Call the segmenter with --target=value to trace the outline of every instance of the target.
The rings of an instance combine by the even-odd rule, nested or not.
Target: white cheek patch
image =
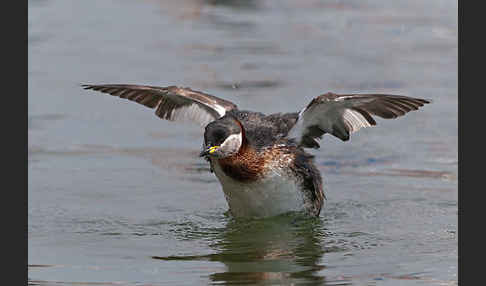
[[[224,151],[224,152],[233,153],[239,151],[240,148],[242,143],[242,134],[241,132],[237,134],[233,134],[227,137],[224,142],[220,145],[220,149]]]

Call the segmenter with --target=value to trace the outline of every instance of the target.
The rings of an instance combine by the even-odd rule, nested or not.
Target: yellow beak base
[[[215,152],[220,146],[213,146],[209,148],[209,154],[211,154]]]

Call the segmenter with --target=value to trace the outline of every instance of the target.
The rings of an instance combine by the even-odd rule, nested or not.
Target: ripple
[[[396,156],[385,156],[381,157],[371,157],[359,159],[351,159],[342,157],[336,158],[332,160],[325,160],[317,162],[318,167],[324,168],[326,172],[340,172],[346,168],[358,168],[370,166],[389,165],[396,161],[398,157]]]
[[[213,84],[215,87],[227,90],[246,89],[253,89],[274,88],[279,87],[283,85],[283,82],[275,80],[241,80],[243,81],[229,82],[217,82]]]
[[[33,130],[42,129],[47,124],[52,121],[56,121],[61,120],[66,118],[68,116],[65,114],[43,114],[39,115],[32,115],[28,117],[28,128],[29,130]]]
[[[389,169],[382,172],[356,172],[350,171],[346,172],[347,174],[365,176],[399,176],[408,177],[425,178],[442,179],[446,180],[453,181],[457,180],[457,177],[454,173],[447,171],[423,170],[413,169]]]

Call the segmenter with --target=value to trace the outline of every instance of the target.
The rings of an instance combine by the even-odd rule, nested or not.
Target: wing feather
[[[155,114],[160,118],[173,121],[180,120],[191,120],[196,122],[203,126],[207,125],[210,122],[224,116],[227,111],[237,109],[237,106],[231,102],[202,92],[193,90],[189,88],[183,88],[175,86],[161,87],[139,85],[117,84],[102,84],[100,85],[82,85],[83,88],[98,91],[139,103],[150,108],[155,109]]]
[[[396,118],[402,116],[411,111],[417,110],[425,104],[431,103],[429,100],[398,95],[376,94],[354,94],[342,95],[331,93],[326,93],[315,98],[301,111],[295,124],[288,133],[287,137],[295,139],[301,146],[311,148],[320,148],[317,140],[321,138],[325,133],[329,133],[345,141],[349,140],[350,134],[359,130],[359,129],[376,125],[376,122],[372,115],[387,119]]]

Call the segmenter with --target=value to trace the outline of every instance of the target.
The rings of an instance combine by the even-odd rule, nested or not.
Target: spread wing
[[[396,95],[374,94],[356,94],[340,95],[332,93],[327,93],[314,98],[309,105],[300,111],[296,124],[289,131],[287,137],[296,139],[299,144],[304,147],[315,148],[320,148],[317,140],[321,138],[325,133],[329,133],[345,141],[349,140],[350,133],[355,132],[364,127],[369,127],[377,124],[372,115],[388,119],[401,116],[430,102],[430,101],[422,99]]]
[[[187,88],[183,88],[175,86],[161,87],[138,85],[116,84],[104,84],[100,85],[81,85],[85,89],[90,89],[98,91],[134,101],[153,109],[155,109],[155,113],[158,117],[172,121],[188,119],[196,122],[203,126],[207,125],[210,122],[224,116],[226,112],[237,108],[237,106],[231,102],[217,97]]]

